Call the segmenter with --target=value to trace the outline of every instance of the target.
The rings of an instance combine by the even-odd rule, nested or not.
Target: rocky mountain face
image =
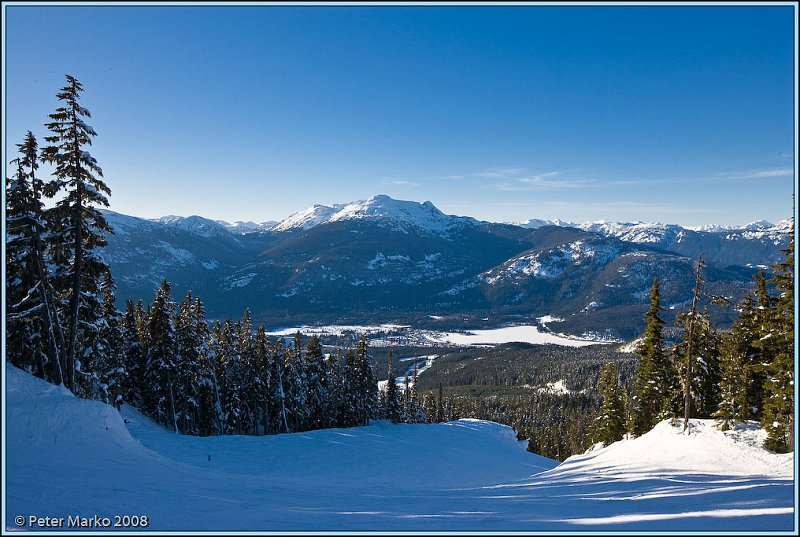
[[[693,265],[702,251],[708,262],[709,290],[738,300],[752,287],[752,273],[780,260],[792,227],[763,226],[758,229],[701,231],[657,224],[599,224],[570,226],[562,222],[523,227],[446,215],[431,204],[394,200],[384,195],[331,207],[318,205],[273,224],[217,222],[195,216],[146,220],[108,212],[107,217],[115,232],[104,252],[116,278],[119,299],[150,300],[162,277],[173,283],[173,294],[179,301],[188,289],[203,299],[210,317],[238,317],[247,306],[257,321],[272,324],[393,321],[473,326],[552,315],[563,319],[556,330],[572,333],[595,333],[613,337],[630,337],[640,331],[653,278],[659,278],[667,323],[688,304],[691,294]],[[730,320],[736,312],[717,312],[720,321]]]

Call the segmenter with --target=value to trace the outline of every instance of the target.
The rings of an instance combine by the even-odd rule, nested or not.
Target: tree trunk
[[[698,298],[700,291],[701,279],[700,274],[702,262],[702,253],[696,268],[696,282],[691,306],[689,314],[688,340],[687,349],[687,361],[684,398],[684,431],[690,434],[690,427],[689,423],[691,400],[691,382],[692,360],[693,334]]]

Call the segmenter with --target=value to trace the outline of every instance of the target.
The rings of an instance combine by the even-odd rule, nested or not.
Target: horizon
[[[369,198],[341,203],[315,203],[299,211],[277,218],[271,218],[264,220],[235,220],[217,219],[195,213],[182,215],[173,213],[150,217],[124,213],[108,208],[103,208],[102,211],[108,211],[127,216],[152,221],[156,221],[168,218],[185,218],[199,217],[213,222],[234,225],[238,223],[250,223],[259,225],[267,223],[279,223],[305,210],[318,206],[335,207],[355,203],[364,202],[371,198],[385,196],[395,201],[402,202],[411,202],[421,204],[428,202],[432,204],[441,211],[437,204],[431,200],[418,201],[395,198],[384,194],[377,194]],[[676,225],[690,230],[701,231],[700,227],[707,226],[718,226],[722,228],[742,229],[750,225],[766,222],[774,226],[784,221],[793,219],[794,215],[775,221],[762,219],[730,225],[724,225],[714,222],[710,222],[697,226],[684,226],[675,222],[643,221],[629,221],[602,219],[577,222],[563,219],[538,219],[551,223],[560,222],[556,225],[574,224],[578,225],[612,223],[627,224]],[[481,220],[467,214],[452,214],[442,211],[446,216],[467,217],[486,222],[501,224],[521,225],[536,218],[525,221],[503,221]]]
[[[762,219],[775,223],[797,215],[793,202],[795,178],[795,5],[423,5],[287,6],[265,5],[29,5],[5,3],[4,155],[7,167],[27,129],[43,143],[45,121],[58,105],[55,95],[68,72],[84,84],[83,102],[98,133],[91,151],[106,174],[112,211],[147,218],[186,214],[227,222],[280,220],[316,204],[331,205],[366,199],[380,192],[399,200],[430,201],[443,212],[493,222],[543,220],[669,223],[689,228],[705,225],[742,226]],[[59,47],[64,26],[75,29],[74,47]]]

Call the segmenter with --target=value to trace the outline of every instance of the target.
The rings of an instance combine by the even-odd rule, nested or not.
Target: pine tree
[[[794,450],[794,276],[794,239],[785,251],[786,258],[774,267],[775,271],[772,281],[780,294],[774,302],[774,306],[769,310],[766,334],[762,338],[762,342],[769,342],[774,354],[768,368],[767,380],[765,386],[766,392],[761,423],[768,433],[765,445],[768,449],[778,452],[789,452]]]
[[[397,423],[401,421],[401,406],[397,387],[394,376],[392,358],[392,350],[390,349],[388,354],[387,379],[386,388],[384,396],[384,413],[386,418],[393,423]]]
[[[436,401],[436,409],[435,414],[436,418],[435,421],[439,423],[445,421],[444,408],[444,404],[443,397],[444,399],[443,390],[443,385],[440,380],[438,388],[438,397]]]
[[[340,409],[338,413],[340,417],[340,426],[345,427],[350,427],[359,425],[362,418],[361,405],[361,389],[360,372],[355,353],[352,349],[349,348],[345,356],[343,374],[341,395],[339,399]]]
[[[426,423],[434,423],[436,420],[436,416],[437,406],[435,398],[432,393],[426,393],[423,397],[423,404],[424,412],[427,418]]]
[[[306,373],[308,390],[309,426],[313,429],[321,428],[326,426],[326,417],[329,413],[330,388],[328,374],[319,336],[315,335],[309,339],[306,349]]]
[[[369,421],[375,414],[378,404],[378,399],[377,384],[375,378],[374,372],[367,353],[367,340],[366,335],[361,335],[356,349],[355,362],[357,374],[356,390],[357,396],[357,407],[358,423],[361,425],[369,425]]]
[[[23,144],[17,144],[21,156],[11,163],[16,164],[17,172],[13,180],[7,178],[6,201],[6,351],[13,364],[25,369],[33,368],[38,376],[62,385],[65,360],[62,325],[57,309],[51,274],[47,262],[43,241],[46,225],[41,197],[44,183],[35,175],[38,168],[38,148],[36,139],[29,130]]]
[[[309,418],[308,389],[308,382],[305,362],[302,351],[301,334],[297,332],[294,338],[294,346],[286,352],[283,375],[283,388],[285,396],[285,403],[289,424],[293,431],[307,430],[307,423]]]
[[[762,353],[760,347],[760,340],[763,334],[761,327],[763,314],[758,304],[756,294],[748,294],[739,306],[740,313],[739,318],[732,324],[730,340],[725,347],[726,352],[730,354],[725,360],[737,362],[742,369],[741,374],[742,378],[738,380],[739,384],[735,387],[736,391],[744,390],[746,401],[739,404],[738,419],[744,420],[753,419],[757,420],[761,419],[763,401],[765,397],[764,386],[766,379],[766,368],[762,360]],[[758,286],[762,287],[763,273],[761,278],[757,278]],[[763,297],[769,298],[764,287],[764,294],[758,293]],[[732,367],[733,363],[727,364]]]
[[[242,420],[242,395],[243,365],[241,359],[238,327],[234,326],[230,319],[226,319],[223,324],[219,335],[217,360],[220,373],[218,374],[220,389],[220,394],[222,426],[222,433],[228,435],[241,433]]]
[[[255,396],[251,403],[256,411],[255,422],[260,423],[263,434],[269,434],[271,421],[270,419],[271,405],[274,398],[274,382],[273,375],[274,367],[271,360],[272,357],[269,338],[263,325],[259,325],[254,341],[254,364],[255,374],[259,379],[258,384],[260,391]]]
[[[711,326],[710,318],[706,312],[701,315],[698,311],[699,301],[703,298],[709,298],[714,303],[728,305],[728,300],[724,297],[712,295],[705,290],[706,281],[701,272],[706,265],[702,255],[698,259],[695,271],[695,282],[691,305],[688,313],[677,316],[676,321],[685,324],[684,345],[679,344],[675,350],[676,357],[684,356],[681,376],[683,380],[684,398],[684,431],[689,432],[689,418],[693,415],[708,416],[717,409],[715,398],[719,396],[715,391],[719,381],[718,354],[716,348],[718,336]],[[696,366],[701,366],[695,374]],[[699,331],[696,335],[695,330]]]
[[[178,428],[184,434],[199,434],[197,424],[200,412],[200,398],[199,393],[201,374],[201,350],[204,344],[202,336],[198,331],[199,326],[196,317],[195,301],[190,290],[181,303],[175,321],[176,366],[177,364],[174,394],[176,407]]]
[[[594,441],[601,442],[607,445],[622,439],[625,433],[625,412],[623,392],[619,384],[619,372],[613,363],[609,362],[602,367],[598,384],[598,389],[603,400],[599,414],[596,419]]]
[[[178,371],[174,324],[175,304],[171,296],[170,283],[163,279],[152,304],[148,321],[148,339],[145,353],[146,365],[144,377],[146,389],[143,396],[144,410],[159,423],[172,429],[177,433],[178,429],[175,399],[175,387]]]
[[[78,103],[83,87],[74,77],[66,74],[67,84],[57,94],[57,98],[65,103],[49,116],[52,121],[45,125],[53,134],[44,138],[50,144],[41,151],[43,160],[54,165],[54,179],[45,187],[45,195],[52,197],[63,192],[63,196],[48,213],[48,220],[52,226],[50,243],[56,268],[56,287],[67,302],[64,316],[66,320],[64,383],[69,390],[76,391],[75,377],[85,350],[91,349],[99,332],[97,312],[101,311],[102,296],[99,289],[100,280],[111,271],[97,249],[106,245],[104,234],[112,232],[104,217],[97,207],[109,205],[106,195],[110,195],[110,190],[102,180],[102,170],[87,149],[96,133],[82,118],[91,116],[88,110]]]
[[[112,405],[119,410],[124,400],[126,387],[129,383],[128,372],[124,355],[123,324],[122,316],[116,307],[116,298],[114,294],[114,283],[109,273],[102,281],[101,288],[103,295],[103,302],[97,352],[90,359],[87,365],[95,381],[96,388],[93,398]]]
[[[144,409],[142,391],[145,384],[146,359],[144,346],[140,331],[141,322],[140,317],[144,315],[141,300],[136,305],[129,299],[126,304],[126,309],[122,319],[121,332],[121,338],[123,365],[126,371],[126,381],[122,389],[122,397],[128,403],[140,409]]]
[[[664,349],[663,336],[663,322],[661,315],[659,280],[655,279],[650,294],[651,305],[645,317],[646,327],[643,339],[637,350],[641,358],[634,385],[634,411],[633,433],[638,436],[648,432],[656,423],[672,414],[670,404],[677,380],[673,365]]]
[[[220,399],[216,365],[217,357],[214,351],[218,348],[212,339],[206,319],[204,305],[198,296],[194,301],[191,311],[191,318],[194,325],[192,332],[194,339],[194,350],[197,354],[197,373],[194,390],[197,399],[196,403],[197,415],[195,419],[195,429],[198,435],[205,436],[221,433],[221,403]]]
[[[742,352],[734,333],[724,335],[721,339],[720,350],[720,377],[719,388],[720,400],[717,411],[713,415],[717,422],[718,428],[723,431],[731,429],[737,421],[747,420],[750,413],[747,400],[748,388],[747,370],[745,366],[746,357]]]

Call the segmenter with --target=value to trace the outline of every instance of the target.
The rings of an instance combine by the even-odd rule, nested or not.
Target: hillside
[[[123,408],[123,417],[108,405],[80,399],[6,364],[6,530],[13,530],[16,516],[66,517],[129,515],[147,516],[150,530],[369,531],[598,531],[643,530],[787,531],[793,529],[792,455],[773,455],[757,447],[762,432],[753,426],[723,434],[698,421],[693,435],[687,437],[665,422],[643,437],[571,458],[561,465],[525,451],[511,429],[489,422],[468,419],[437,425],[391,425],[382,421],[366,427],[263,437],[185,437],[166,432],[133,409]]]
[[[103,254],[114,272],[120,308],[126,299],[150,300],[163,277],[173,284],[173,294],[180,300],[188,290],[201,297],[211,318],[238,317],[249,307],[255,320],[269,325],[403,322],[424,328],[431,316],[461,318],[460,328],[474,328],[486,318],[495,326],[548,315],[564,319],[558,329],[572,335],[599,334],[606,338],[628,339],[639,334],[653,278],[659,278],[667,325],[672,325],[676,314],[690,302],[693,265],[702,252],[707,259],[708,292],[730,297],[735,305],[754,287],[752,274],[781,260],[791,229],[788,221],[772,226],[765,223],[739,230],[696,231],[674,225],[597,223],[582,225],[546,221],[528,227],[479,221],[469,217],[444,214],[430,202],[402,201],[381,195],[336,206],[317,205],[294,214],[273,225],[217,222],[197,216],[145,220],[106,211],[106,217],[115,232]],[[713,308],[714,322],[727,326],[733,318],[732,309]]]

